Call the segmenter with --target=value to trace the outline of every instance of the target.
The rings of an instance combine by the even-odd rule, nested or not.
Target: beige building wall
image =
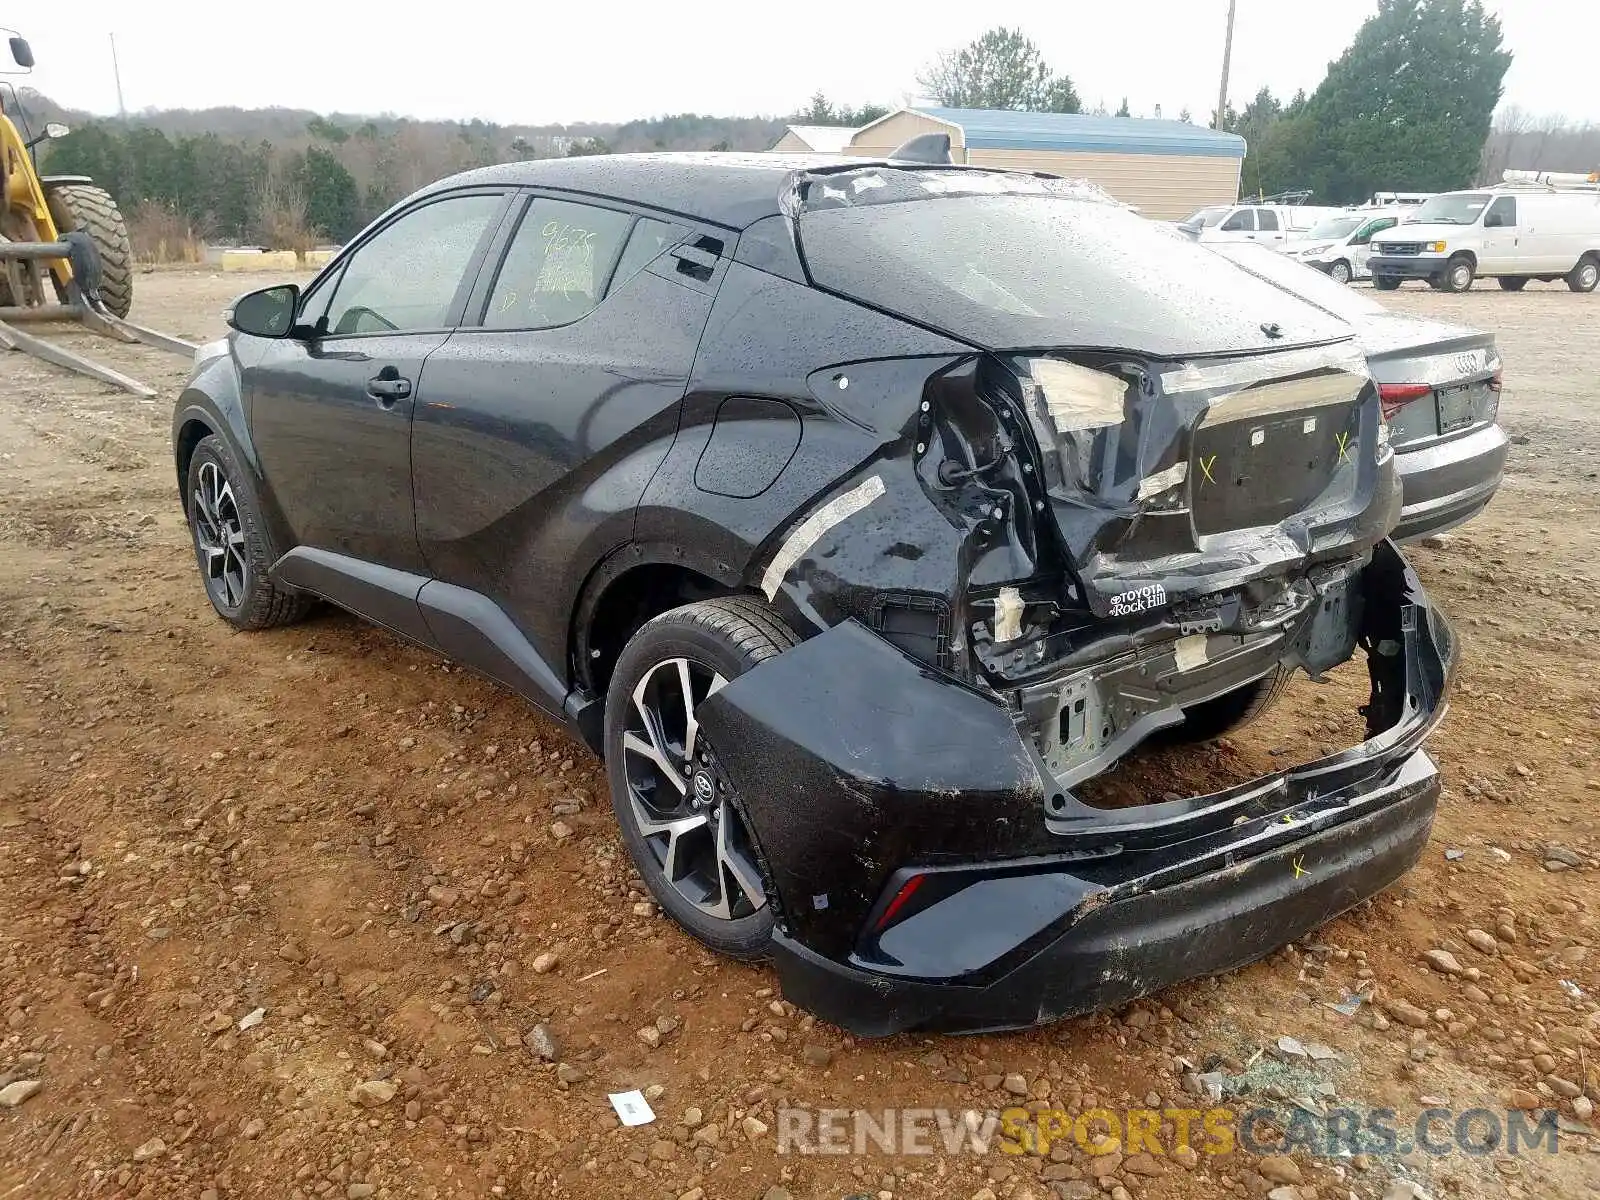
[[[770,153],[792,152],[811,153],[813,148],[791,130],[786,132],[770,150]]]
[[[918,113],[902,110],[864,127],[851,139],[845,150],[847,155],[883,158],[911,138],[925,133],[947,133],[951,136],[953,160],[957,162],[964,162],[964,142],[961,128]]]
[[[1182,219],[1205,205],[1234,203],[1238,197],[1242,160],[1230,157],[1092,153],[974,148],[966,160],[975,165],[1048,172],[1066,177],[1084,178],[1104,188],[1118,200],[1136,207],[1144,217],[1161,220]]]

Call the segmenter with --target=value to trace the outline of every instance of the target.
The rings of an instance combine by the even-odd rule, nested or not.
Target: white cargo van
[[[1275,247],[1287,241],[1303,237],[1321,219],[1344,211],[1336,207],[1248,203],[1204,207],[1177,224],[1180,229],[1203,242],[1252,241]]]
[[[1406,279],[1426,279],[1438,290],[1464,292],[1476,277],[1495,277],[1504,290],[1520,290],[1530,278],[1548,281],[1563,279],[1574,292],[1592,292],[1600,281],[1600,186],[1590,184],[1562,187],[1550,184],[1513,184],[1438,195],[1415,208],[1396,226],[1373,237],[1368,265],[1376,288],[1390,291]]]

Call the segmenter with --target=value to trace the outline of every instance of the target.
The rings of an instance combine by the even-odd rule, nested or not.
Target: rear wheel
[[[81,231],[87,234],[93,243],[100,261],[101,275],[99,291],[106,308],[118,317],[127,317],[132,305],[132,260],[131,247],[124,219],[115,201],[106,190],[90,184],[62,184],[50,188],[47,199],[52,219],[60,232]]]
[[[1212,699],[1184,709],[1184,723],[1164,732],[1166,740],[1186,744],[1214,740],[1253,721],[1277,700],[1292,677],[1293,669],[1280,665],[1265,676]]]
[[[1592,254],[1584,257],[1566,277],[1568,288],[1575,292],[1592,292],[1600,282],[1600,260]]]
[[[1527,277],[1509,277],[1503,276],[1498,278],[1498,284],[1503,290],[1515,292],[1523,290],[1529,281]]]
[[[1376,290],[1383,291],[1392,291],[1397,289],[1400,283],[1400,277],[1374,274],[1373,279],[1373,284]]]
[[[641,876],[661,907],[691,934],[712,949],[748,960],[766,955],[774,923],[766,882],[740,802],[694,712],[705,699],[747,670],[795,645],[799,639],[769,607],[751,598],[731,597],[689,604],[648,621],[625,646],[608,687],[605,718],[605,755],[613,805],[624,841]]]
[[[1350,264],[1346,261],[1341,259],[1334,262],[1329,269],[1329,275],[1336,282],[1343,284],[1350,283],[1352,276]]]
[[[1473,262],[1465,256],[1457,256],[1450,260],[1441,278],[1441,290],[1454,293],[1465,292],[1471,288],[1475,275]]]

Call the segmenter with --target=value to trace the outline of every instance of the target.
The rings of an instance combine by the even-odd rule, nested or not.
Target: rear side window
[[[1278,217],[1276,213],[1269,209],[1256,209],[1259,229],[1265,231],[1275,231],[1279,229]]]
[[[1222,224],[1221,229],[1226,232],[1239,231],[1253,231],[1255,227],[1253,211],[1249,209],[1239,209]]]
[[[626,282],[680,239],[685,231],[677,226],[649,218],[640,218],[636,223],[619,260],[608,289],[608,293],[622,287]]]
[[[590,312],[600,301],[634,223],[632,214],[574,202],[537,197],[528,205],[499,270],[482,323],[488,329],[539,329],[572,323]]]

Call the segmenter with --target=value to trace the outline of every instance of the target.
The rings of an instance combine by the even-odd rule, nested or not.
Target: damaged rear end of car
[[[807,638],[712,694],[695,713],[743,804],[779,920],[772,948],[788,998],[857,1033],[1011,1028],[1114,1005],[1179,980],[1259,959],[1388,885],[1413,864],[1431,830],[1439,778],[1421,743],[1441,714],[1455,655],[1451,630],[1389,540],[1401,498],[1378,390],[1343,322],[1073,186],[1021,175],[877,166],[800,175],[784,214],[809,286],[845,304],[916,327],[957,351],[819,363],[806,379],[809,402],[860,455],[762,545],[752,581]],[[1112,809],[1092,802],[1086,786],[1157,732],[1203,740],[1253,717],[1297,670],[1317,678],[1364,651],[1371,683],[1361,744],[1303,765],[1201,795]]]

